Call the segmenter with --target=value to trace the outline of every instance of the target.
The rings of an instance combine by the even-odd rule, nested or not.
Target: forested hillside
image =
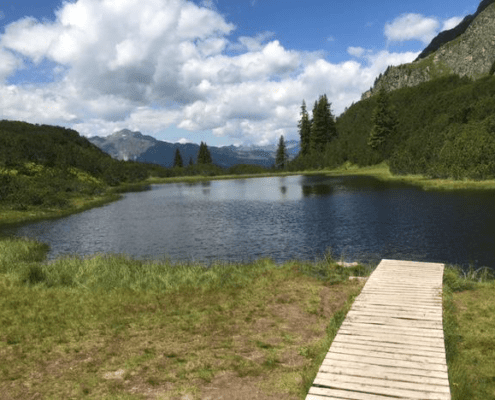
[[[71,198],[77,198],[101,194],[106,187],[139,181],[148,177],[153,167],[138,163],[119,161],[114,160],[73,130],[45,125],[34,125],[30,123],[0,120],[0,205],[10,205],[19,211],[32,206],[54,207],[58,208],[68,206]]]
[[[360,165],[372,165],[387,159],[392,172],[398,174],[415,173],[424,174],[431,177],[480,179],[495,178],[495,77],[489,76],[476,80],[451,75],[410,88],[399,89],[388,94],[389,111],[395,117],[396,125],[391,135],[385,138],[384,146],[379,150],[372,148],[369,143],[371,130],[376,121],[372,121],[373,114],[377,108],[378,96],[371,97],[352,106],[336,120],[338,137],[330,142],[320,153],[312,156],[313,162],[302,163],[302,156],[291,165],[292,169],[311,166],[317,161],[322,167],[334,167],[348,161]]]

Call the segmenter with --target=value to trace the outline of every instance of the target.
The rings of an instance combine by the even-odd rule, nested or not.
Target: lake
[[[215,181],[191,184],[185,183],[154,185],[150,191],[125,194],[122,200],[66,218],[35,223],[16,228],[4,229],[4,233],[35,238],[51,246],[50,259],[69,253],[88,255],[100,252],[111,253],[125,253],[137,258],[182,260],[211,262],[215,260],[230,261],[248,261],[266,256],[278,262],[293,259],[313,260],[322,257],[329,248],[336,257],[342,257],[348,261],[377,261],[384,258],[451,263],[495,268],[495,191],[424,191],[408,185],[382,182],[370,177],[292,176]]]

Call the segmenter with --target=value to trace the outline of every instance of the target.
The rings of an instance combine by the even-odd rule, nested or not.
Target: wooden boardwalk
[[[365,285],[361,293],[356,299],[333,342],[305,400],[352,399],[356,400],[427,399],[451,399],[445,355],[442,316],[442,294],[443,264],[389,260],[382,260]]]

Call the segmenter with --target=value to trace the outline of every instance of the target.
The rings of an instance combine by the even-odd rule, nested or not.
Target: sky
[[[127,0],[26,0],[0,1],[0,119],[19,120],[32,123],[58,125],[74,129],[84,136],[106,136],[122,129],[137,131],[170,142],[205,142],[211,146],[276,144],[282,134],[286,140],[297,140],[301,106],[303,99],[310,109],[319,96],[327,94],[334,115],[338,116],[372,86],[375,78],[388,67],[413,61],[439,31],[454,27],[467,15],[476,12],[479,1],[415,0],[400,2],[393,0]]]

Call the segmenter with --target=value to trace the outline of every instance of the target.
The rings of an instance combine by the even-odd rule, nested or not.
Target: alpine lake
[[[4,234],[34,238],[50,245],[49,260],[68,254],[86,256],[98,253],[124,253],[137,259],[214,262],[241,262],[268,257],[277,262],[289,260],[312,260],[322,258],[329,251],[336,257],[348,261],[378,262],[382,258],[450,263],[477,268],[485,266],[495,271],[495,191],[468,190],[446,191],[425,191],[409,185],[386,182],[363,176],[336,177],[314,175],[224,180],[202,182],[153,185],[149,191],[125,194],[122,200],[61,219],[38,222],[3,230]]]

